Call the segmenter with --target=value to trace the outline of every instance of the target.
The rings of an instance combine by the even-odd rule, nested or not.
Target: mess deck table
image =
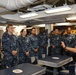
[[[61,56],[63,55],[51,55],[53,56],[48,56],[44,58],[38,60],[38,64],[41,65],[50,66],[48,67],[53,67],[53,75],[57,75],[59,73],[57,71],[58,67],[61,67],[67,64],[72,61],[73,61],[73,58],[65,55]]]
[[[24,64],[18,65],[7,69],[1,70],[0,71],[0,75],[41,75],[45,73],[46,69],[46,68],[38,66],[33,65],[33,64],[26,63]],[[22,70],[22,72],[20,73],[15,73],[12,71],[17,69]]]

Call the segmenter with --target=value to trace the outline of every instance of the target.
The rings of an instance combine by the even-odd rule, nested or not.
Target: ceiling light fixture
[[[74,17],[65,18],[68,20],[76,20],[76,16]]]
[[[27,18],[37,16],[38,14],[34,12],[30,13],[29,13],[21,15],[20,18]]]
[[[47,13],[53,13],[65,11],[71,10],[71,8],[67,5],[63,5],[65,6],[57,7],[45,10],[44,12]]]
[[[57,23],[53,26],[68,26],[72,24],[70,23],[65,23],[67,22],[63,23]]]
[[[45,24],[41,24],[39,25],[34,25],[34,27],[45,27]]]

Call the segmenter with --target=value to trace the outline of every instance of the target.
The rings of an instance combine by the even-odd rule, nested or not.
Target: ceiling
[[[46,23],[46,24],[53,23],[61,22],[65,22],[66,21],[65,17],[66,18],[70,16],[75,15],[72,13],[66,14],[68,13],[64,14],[53,15],[51,14],[42,16],[34,18],[28,19],[26,19],[22,20],[24,19],[19,19],[18,14],[23,13],[28,13],[32,11],[39,12],[39,13],[43,13],[43,10],[45,10],[49,8],[54,7],[62,6],[66,3],[69,5],[75,4],[76,2],[76,0],[39,0],[37,1],[32,4],[22,8],[15,10],[11,11],[4,8],[5,7],[0,7],[0,16],[3,16],[5,15],[9,18],[1,17],[0,17],[0,21],[1,25],[2,23],[6,24],[6,23],[21,24],[25,24],[31,26],[29,25],[34,25]],[[10,15],[8,14],[13,15],[10,17],[14,19],[10,19],[8,15]]]

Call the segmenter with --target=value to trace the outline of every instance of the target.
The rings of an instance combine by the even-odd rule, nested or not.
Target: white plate
[[[52,59],[59,59],[59,57],[52,57]]]
[[[11,72],[16,73],[22,73],[24,71],[20,69],[15,69]]]

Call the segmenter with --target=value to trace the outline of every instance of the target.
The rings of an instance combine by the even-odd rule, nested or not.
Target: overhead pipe
[[[23,7],[27,7],[26,6],[31,4],[35,2],[36,1],[38,0],[0,0],[0,6],[4,7],[9,10],[15,10]]]

